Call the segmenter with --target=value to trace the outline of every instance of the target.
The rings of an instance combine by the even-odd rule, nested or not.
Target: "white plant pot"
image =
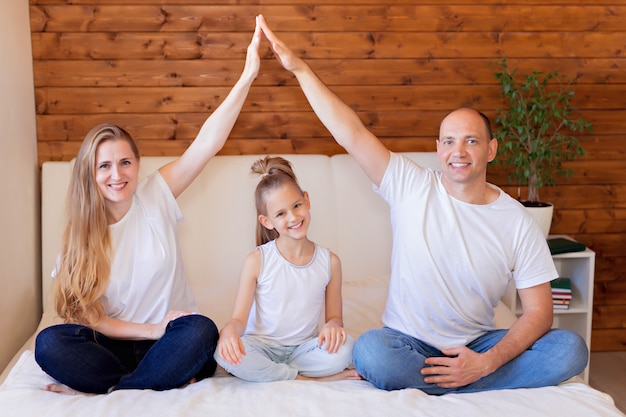
[[[553,211],[553,205],[550,203],[545,203],[545,206],[528,206],[522,202],[527,210],[534,218],[537,223],[540,227],[546,239],[548,237],[552,221]]]

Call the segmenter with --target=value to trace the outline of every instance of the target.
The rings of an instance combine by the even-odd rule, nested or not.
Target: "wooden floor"
[[[622,412],[626,413],[626,351],[619,352],[591,352],[590,363],[589,384],[594,388],[607,393],[613,397],[616,405]]]

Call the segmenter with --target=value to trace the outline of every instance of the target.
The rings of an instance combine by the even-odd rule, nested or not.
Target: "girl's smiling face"
[[[258,219],[261,224],[268,229],[274,229],[278,232],[280,236],[289,236],[295,239],[306,238],[306,236],[310,222],[310,201],[306,192],[302,193],[297,186],[291,183],[286,183],[268,193],[265,206],[266,210],[266,215],[259,215]]]
[[[131,207],[133,195],[137,188],[139,172],[139,164],[137,159],[134,154],[130,145],[127,141],[120,139],[114,139],[102,142],[98,147],[96,154],[96,158],[95,177],[96,183],[105,202],[105,206],[110,223],[114,223],[120,220]]]

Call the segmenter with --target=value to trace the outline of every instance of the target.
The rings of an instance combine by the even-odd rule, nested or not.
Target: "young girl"
[[[91,393],[103,393],[123,389],[169,389],[212,375],[217,367],[213,358],[218,336],[216,325],[209,318],[194,313],[197,308],[184,275],[178,238],[177,222],[183,218],[175,199],[197,176],[210,159],[221,149],[233,126],[259,69],[260,31],[258,25],[248,48],[244,72],[229,94],[203,125],[197,137],[182,156],[139,182],[139,152],[129,133],[118,126],[107,124],[96,126],[85,137],[75,162],[68,194],[67,219],[61,250],[55,272],[55,304],[57,312],[65,323],[44,329],[36,339],[35,358],[44,371],[61,383],[48,385],[47,390],[70,393],[76,390]]]
[[[297,379],[337,380],[342,379],[361,379],[354,369],[346,369],[351,362],[353,341],[343,328],[341,290],[341,267],[339,258],[333,253],[309,240],[307,234],[311,218],[308,193],[302,191],[289,162],[279,157],[266,157],[255,162],[251,172],[262,176],[254,194],[258,217],[256,242],[258,246],[244,261],[233,316],[220,332],[220,339],[215,357],[218,363],[230,373],[245,380],[258,382]],[[325,323],[318,335],[318,322],[323,304],[325,304]]]

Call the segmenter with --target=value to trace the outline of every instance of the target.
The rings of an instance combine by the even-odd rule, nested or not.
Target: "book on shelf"
[[[552,296],[553,300],[571,300],[572,298],[572,296],[570,292],[569,294],[563,293],[552,293]]]
[[[550,282],[551,289],[553,294],[558,293],[571,294],[572,290],[571,281],[568,277],[560,277],[555,279]]]
[[[571,280],[566,277],[560,277],[550,282],[554,309],[568,309],[572,298],[572,291]]]
[[[583,244],[574,240],[561,237],[557,237],[555,238],[548,238],[547,241],[550,251],[552,255],[571,252],[577,252],[584,251],[587,247]]]

